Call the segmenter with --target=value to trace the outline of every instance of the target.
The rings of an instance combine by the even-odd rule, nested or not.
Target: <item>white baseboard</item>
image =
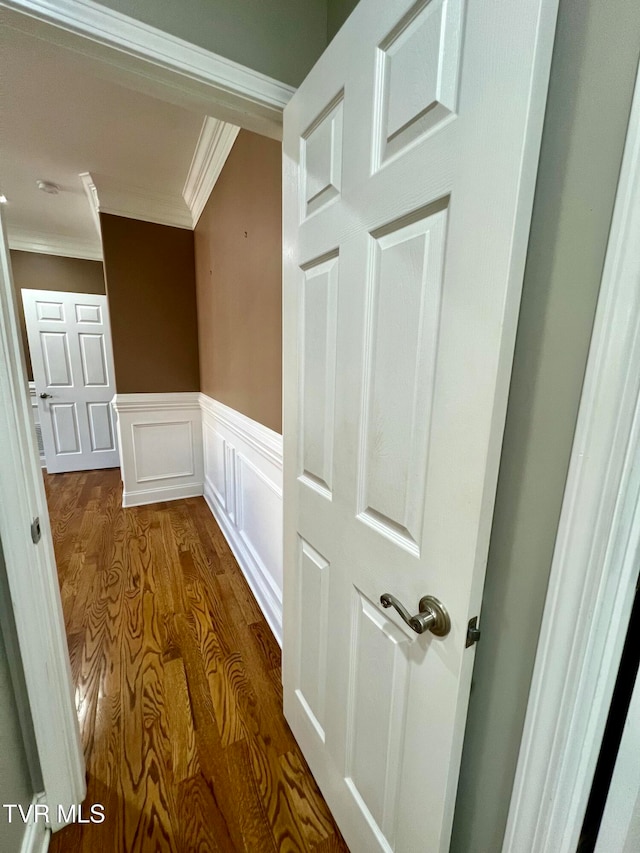
[[[282,645],[282,577],[283,561],[282,538],[282,436],[201,393],[204,457],[204,497],[227,540],[277,641]]]
[[[121,451],[121,471],[124,488],[123,506],[134,506],[203,495],[203,461],[201,416],[198,392],[155,394],[117,394],[112,403],[116,412],[119,443]]]
[[[123,490],[123,496],[122,503],[123,507],[132,507],[199,496],[203,495],[203,488],[202,484],[195,484],[191,486],[187,485],[170,486],[130,492]]]

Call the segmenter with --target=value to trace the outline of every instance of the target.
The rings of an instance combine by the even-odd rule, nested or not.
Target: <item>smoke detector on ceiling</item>
[[[39,179],[36,182],[38,189],[49,194],[59,194],[61,187],[56,183]]]

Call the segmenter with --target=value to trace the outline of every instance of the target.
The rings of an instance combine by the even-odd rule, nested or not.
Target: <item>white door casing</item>
[[[285,110],[283,151],[284,203],[284,712],[352,851],[444,851],[448,849],[474,652],[465,647],[468,620],[479,613],[557,8],[556,0],[517,0],[508,4],[454,0],[362,0]],[[420,597],[435,594],[449,610],[453,627],[446,638],[414,634],[396,614],[380,607],[380,594],[393,593],[415,614]]]
[[[47,468],[49,473],[116,467],[120,464],[111,400],[115,393],[114,370],[107,297],[102,295],[31,290],[23,290],[22,294]],[[51,396],[42,398],[43,393]]]

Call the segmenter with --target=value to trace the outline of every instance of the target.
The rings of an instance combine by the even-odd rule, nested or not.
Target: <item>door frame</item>
[[[576,850],[628,626],[637,576],[637,557],[640,550],[640,290],[640,244],[634,236],[640,228],[640,73],[636,82],[597,309],[563,503],[502,853],[533,850],[537,853],[572,853]]]
[[[57,818],[57,805],[68,807],[82,802],[86,793],[85,766],[75,705],[68,648],[64,625],[50,523],[33,422],[24,355],[18,321],[9,250],[2,211],[0,208],[0,381],[0,399],[12,401],[12,405],[0,407],[0,481],[4,493],[12,498],[0,500],[0,532],[12,605],[44,788],[44,802],[49,805],[50,824],[55,831],[63,824]],[[33,543],[31,528],[34,518],[39,518],[41,539]]]

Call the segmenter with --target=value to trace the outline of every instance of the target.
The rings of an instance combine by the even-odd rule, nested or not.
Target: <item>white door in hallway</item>
[[[284,120],[284,247],[285,521],[284,680],[285,714],[353,853],[446,851],[449,845],[474,653],[466,644],[469,619],[479,616],[554,31],[557,0],[362,0],[286,108]],[[382,594],[393,594],[413,617],[423,596],[434,596],[447,609],[452,627],[445,636],[416,632],[394,607],[382,607]]]
[[[49,473],[117,467],[119,462],[115,425],[111,404],[115,389],[111,336],[106,295],[100,295],[31,290],[22,290],[23,302],[47,468]]]

